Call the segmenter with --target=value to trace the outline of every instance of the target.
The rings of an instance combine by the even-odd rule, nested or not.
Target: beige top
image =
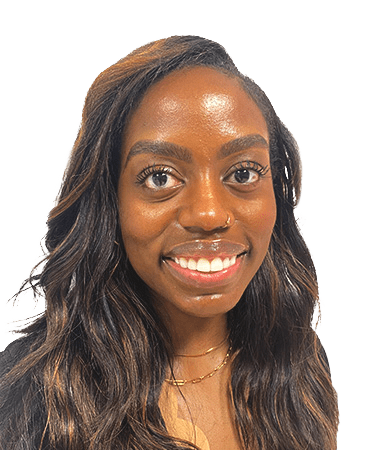
[[[210,446],[206,436],[202,430],[199,427],[187,420],[179,417],[179,409],[176,394],[173,388],[163,388],[159,401],[159,406],[169,434],[177,438],[189,441],[197,446],[202,450],[210,450]]]

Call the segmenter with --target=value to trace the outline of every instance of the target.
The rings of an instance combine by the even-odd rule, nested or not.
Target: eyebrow
[[[223,159],[232,154],[244,150],[246,150],[252,147],[261,147],[269,149],[269,145],[265,138],[258,134],[254,134],[238,138],[237,138],[223,145],[219,151],[218,154],[219,159]]]
[[[186,147],[168,142],[147,140],[141,140],[134,144],[129,151],[125,163],[125,167],[126,167],[130,159],[139,154],[154,154],[164,156],[172,157],[185,162],[192,162],[192,156],[190,150]],[[223,145],[220,149],[217,155],[218,159],[222,159],[234,153],[253,147],[263,147],[269,150],[269,146],[264,137],[258,134],[254,134],[238,138],[237,138]]]

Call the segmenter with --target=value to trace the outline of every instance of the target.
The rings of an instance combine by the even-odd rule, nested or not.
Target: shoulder
[[[24,356],[28,353],[30,345],[28,341],[29,341],[25,336],[14,341],[10,344],[8,346],[3,352],[0,352],[0,378],[10,371]]]
[[[32,368],[21,375],[22,371],[15,372],[14,378],[5,376],[32,351],[34,343],[32,337],[27,335],[11,343],[4,351],[0,353],[0,449],[8,448],[7,444],[12,441],[11,449],[20,448],[34,449],[38,448],[47,417],[43,392],[38,382],[37,375],[37,370],[33,370]]]

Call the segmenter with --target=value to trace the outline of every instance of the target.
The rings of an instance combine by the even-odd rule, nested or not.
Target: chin
[[[160,315],[164,311],[166,311],[170,318],[174,313],[181,314],[192,317],[203,318],[211,318],[216,316],[225,315],[237,305],[244,291],[242,291],[239,296],[234,293],[206,293],[191,297],[183,295],[180,300],[175,296],[170,299],[157,296],[155,302],[159,310]]]

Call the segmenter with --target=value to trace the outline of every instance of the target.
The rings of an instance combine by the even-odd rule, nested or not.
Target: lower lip
[[[236,275],[241,265],[241,259],[244,255],[237,257],[235,264],[228,268],[217,272],[201,272],[184,268],[183,269],[180,265],[169,259],[163,260],[168,266],[171,272],[179,279],[187,284],[191,283],[196,285],[205,287],[206,286],[212,287],[221,286],[227,284],[232,281],[233,276]]]

